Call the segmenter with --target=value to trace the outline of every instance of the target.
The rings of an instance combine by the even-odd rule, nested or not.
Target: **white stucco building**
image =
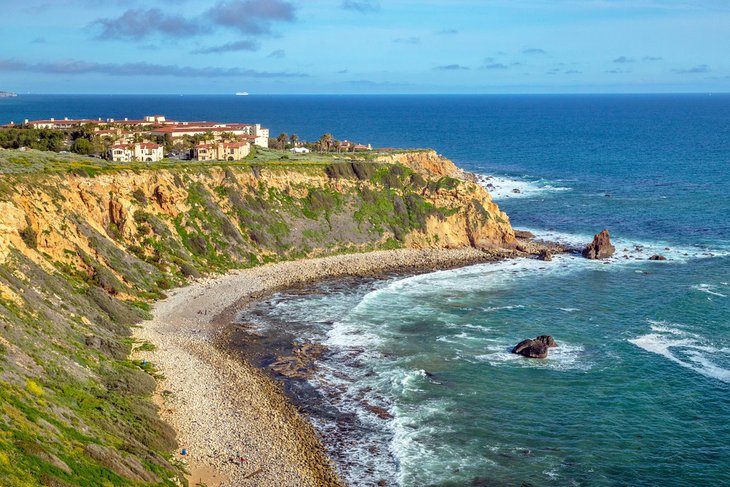
[[[133,144],[119,144],[111,146],[109,150],[110,159],[116,162],[156,162],[162,160],[164,156],[162,146],[158,144],[148,143],[137,143]]]

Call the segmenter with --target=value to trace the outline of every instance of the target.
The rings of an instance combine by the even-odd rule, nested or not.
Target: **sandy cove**
[[[277,383],[252,366],[230,355],[216,343],[219,334],[246,303],[281,289],[326,278],[353,276],[364,277],[399,272],[417,273],[498,260],[515,254],[508,251],[482,251],[469,248],[450,250],[396,250],[344,255],[272,264],[233,272],[219,277],[197,280],[187,287],[174,290],[153,306],[154,318],[141,324],[134,332],[135,338],[156,345],[153,352],[134,352],[134,358],[148,360],[164,378],[159,382],[155,397],[162,418],[176,429],[180,446],[188,451],[183,458],[179,450],[175,456],[187,465],[191,487],[201,480],[209,487],[224,486],[343,486],[314,429],[289,401]]]

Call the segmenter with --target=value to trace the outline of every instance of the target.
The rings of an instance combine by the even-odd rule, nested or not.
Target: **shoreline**
[[[226,345],[225,332],[237,313],[248,304],[280,290],[333,278],[356,277],[381,277],[393,273],[417,274],[523,256],[533,254],[499,249],[483,251],[471,248],[457,249],[393,250],[341,255],[271,264],[232,272],[221,276],[194,281],[190,286],[172,290],[167,297],[153,305],[153,319],[142,323],[134,331],[134,339],[154,344],[154,351],[134,351],[133,358],[149,360],[162,376],[154,396],[161,418],[174,428],[178,436],[179,448],[174,458],[185,463],[191,485],[200,480],[209,486],[344,486],[315,429],[300,413],[281,387],[281,383],[234,354]],[[180,454],[182,447],[188,451],[185,457]]]

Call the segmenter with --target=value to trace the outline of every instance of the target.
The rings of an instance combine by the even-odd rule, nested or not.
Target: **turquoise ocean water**
[[[401,486],[522,485],[730,485],[730,95],[619,95],[615,96],[191,97],[23,97],[0,101],[0,122],[43,117],[134,117],[159,111],[171,118],[261,121],[276,134],[283,131],[314,139],[324,132],[378,146],[432,147],[497,187],[494,196],[516,227],[529,229],[541,236],[580,245],[608,226],[618,251],[608,262],[594,262],[566,255],[549,262],[519,260],[388,280],[325,282],[303,292],[279,293],[242,316],[265,330],[285,329],[328,345],[330,350],[312,383],[323,397],[311,414],[351,485],[371,485],[380,478]],[[552,334],[559,344],[546,361],[530,361],[507,353],[517,341],[540,334]],[[372,405],[388,409],[390,417],[374,415]],[[666,262],[647,261],[656,252],[669,258]]]

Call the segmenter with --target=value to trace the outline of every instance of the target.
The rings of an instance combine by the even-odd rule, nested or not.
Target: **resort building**
[[[148,132],[149,136],[169,137],[173,139],[181,138],[185,136],[203,136],[209,134],[213,142],[217,142],[222,139],[231,137],[246,138],[253,144],[261,147],[268,148],[269,133],[269,129],[263,127],[259,124],[218,123],[214,122],[184,122],[182,123],[168,124],[153,129]]]
[[[32,127],[30,128],[43,129],[66,129],[80,126],[88,124],[99,124],[104,123],[100,119],[96,120],[84,119],[70,119],[66,117],[66,118],[59,120],[52,118],[45,120],[37,120],[33,121],[25,120],[23,124]]]
[[[180,122],[166,119],[165,115],[149,115],[141,119],[118,119],[109,118],[105,120],[100,119],[71,119],[67,117],[59,120],[52,118],[45,120],[24,121],[24,125],[34,128],[43,129],[68,129],[85,125],[92,124],[97,126],[97,131],[113,130],[115,128],[123,127],[135,133],[147,136],[168,136],[173,139],[180,138],[186,135],[191,136],[211,134],[214,143],[232,136],[249,139],[251,143],[268,149],[269,129],[263,127],[259,124],[212,122]],[[8,124],[8,129],[15,124]]]
[[[248,142],[234,142],[232,143],[200,144],[195,146],[194,151],[194,159],[201,161],[210,161],[223,160],[228,161],[241,160],[249,155],[251,144]]]
[[[156,162],[163,159],[163,146],[151,143],[136,143],[134,144],[119,144],[111,146],[109,150],[110,159],[116,162]]]

